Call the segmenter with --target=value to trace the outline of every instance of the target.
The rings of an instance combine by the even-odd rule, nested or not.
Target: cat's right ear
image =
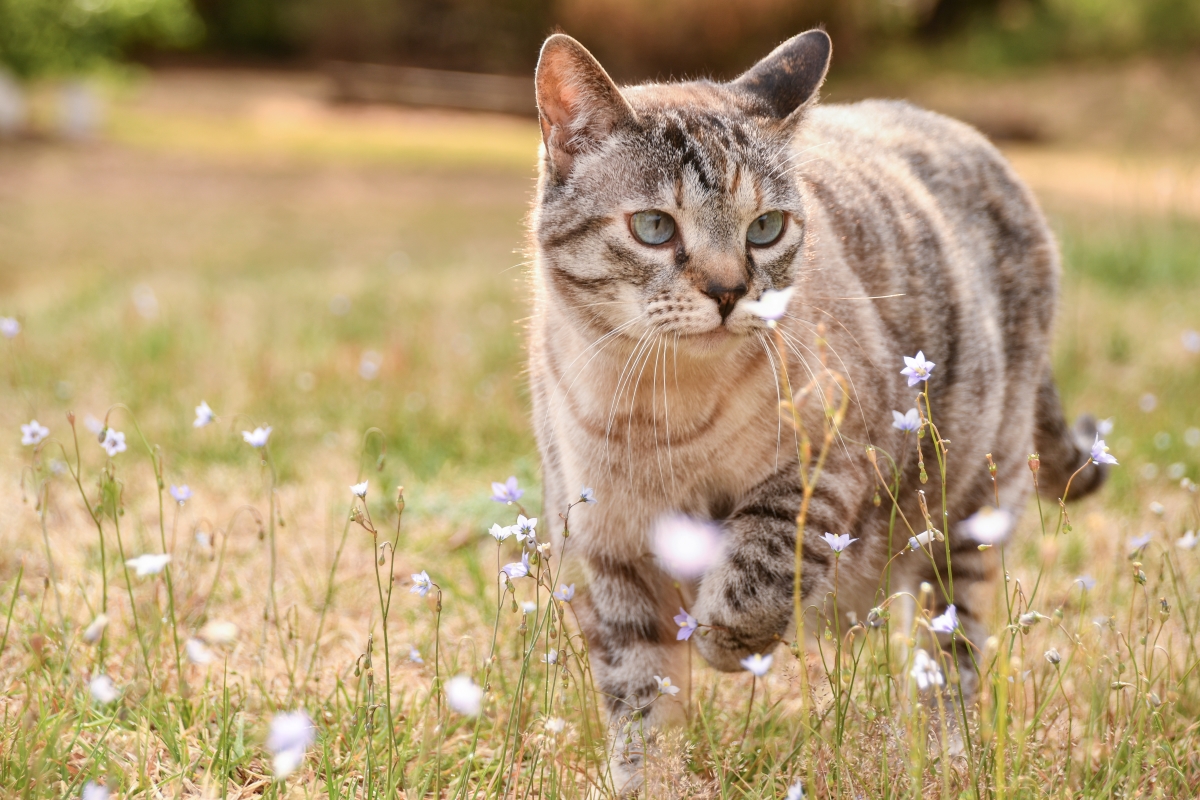
[[[634,119],[634,113],[602,66],[578,41],[564,34],[554,34],[543,44],[536,71],[536,96],[543,139],[555,176],[561,180],[567,177],[577,156],[593,147],[619,125]]]

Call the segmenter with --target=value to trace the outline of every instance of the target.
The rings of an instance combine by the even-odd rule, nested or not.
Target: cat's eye
[[[785,219],[783,213],[777,210],[767,212],[754,220],[750,225],[747,231],[746,238],[749,244],[760,247],[771,245],[778,240],[783,230]]]
[[[674,219],[669,215],[661,211],[652,210],[637,212],[631,215],[630,222],[631,233],[641,242],[647,245],[655,246],[663,244],[671,240],[675,234],[676,226]]]

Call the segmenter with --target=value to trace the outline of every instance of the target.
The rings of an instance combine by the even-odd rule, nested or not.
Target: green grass
[[[243,119],[166,115],[149,105],[117,106],[110,141],[79,147],[27,143],[0,147],[0,315],[17,315],[25,328],[0,359],[0,469],[6,474],[0,518],[0,788],[17,797],[75,796],[87,780],[102,780],[124,796],[390,796],[502,797],[581,797],[604,778],[601,723],[573,613],[527,579],[515,581],[518,599],[539,601],[536,615],[514,611],[510,594],[497,607],[496,565],[519,557],[511,541],[499,551],[484,530],[516,513],[489,501],[488,481],[518,474],[545,531],[560,509],[541,509],[522,363],[521,321],[530,308],[522,252],[536,127],[486,118],[321,119],[282,131]],[[1113,451],[1122,462],[1104,496],[1071,509],[1071,531],[1057,533],[1058,508],[1030,511],[1005,553],[1013,615],[997,590],[994,643],[979,643],[987,676],[981,713],[966,727],[972,757],[946,761],[927,737],[933,699],[917,703],[900,643],[913,632],[885,629],[826,640],[802,662],[782,648],[749,709],[750,676],[719,676],[695,661],[689,726],[661,738],[648,764],[649,797],[779,797],[798,779],[817,797],[1185,797],[1200,791],[1200,666],[1196,668],[1200,554],[1171,544],[1200,521],[1195,497],[1179,481],[1200,479],[1200,451],[1186,431],[1200,426],[1200,356],[1184,350],[1181,333],[1200,326],[1200,224],[1192,217],[1123,216],[1055,198],[1051,186],[1044,198],[1064,245],[1066,271],[1055,368],[1069,408],[1114,418]],[[317,740],[295,776],[275,783],[265,742],[272,713],[304,707],[317,722]],[[64,452],[19,447],[17,426],[36,416],[76,461],[66,411],[77,414],[82,490],[53,464]],[[128,434],[129,450],[108,461],[82,423],[124,402],[162,458],[152,463],[124,409],[113,410],[110,425]],[[236,622],[241,632],[209,665],[188,664],[175,647],[214,619]],[[477,722],[440,706],[438,685],[459,672],[491,685]],[[128,555],[172,550],[171,574],[126,581],[117,547]],[[346,521],[359,475],[371,481],[366,505],[378,534]],[[160,515],[155,470],[168,485],[188,482],[196,497]],[[410,574],[425,569],[443,589],[441,608],[408,592]],[[92,702],[86,681],[104,669],[122,693],[112,705]],[[102,649],[81,639],[106,595],[111,622]],[[270,465],[241,440],[240,430],[271,424]],[[1024,631],[1015,621],[1040,575],[1034,608],[1048,617]],[[194,429],[192,408],[205,398],[220,415],[216,425]],[[1127,539],[1154,530],[1154,542],[1134,567]],[[394,492],[402,483],[407,503],[399,535]],[[367,350],[378,354],[378,375],[359,374]],[[1084,573],[1099,583],[1085,595],[1071,581]],[[556,667],[540,661],[550,647],[564,653]],[[1053,645],[1065,658],[1056,668],[1042,656]],[[548,717],[567,721],[561,735],[546,732]],[[408,662],[409,645],[419,648],[425,664]]]

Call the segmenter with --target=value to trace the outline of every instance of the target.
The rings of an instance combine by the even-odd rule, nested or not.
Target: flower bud
[[[1052,647],[1045,652],[1044,656],[1047,662],[1053,665],[1058,665],[1063,658],[1057,649]]]
[[[1031,472],[1036,474],[1040,468],[1040,456],[1037,452],[1029,455],[1028,460],[1028,466]]]

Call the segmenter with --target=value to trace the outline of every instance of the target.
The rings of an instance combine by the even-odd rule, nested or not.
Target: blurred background
[[[425,486],[448,515],[482,477],[538,480],[522,370],[521,319],[528,313],[524,230],[538,142],[531,78],[541,40],[556,29],[576,35],[620,81],[736,75],[790,34],[823,23],[836,45],[824,102],[899,96],[969,121],[997,141],[1039,195],[1062,242],[1067,266],[1056,360],[1067,405],[1114,419],[1113,450],[1131,468],[1117,472],[1112,502],[1140,505],[1166,482],[1200,479],[1200,0],[1159,0],[542,0],[0,0],[0,313],[22,326],[8,344],[0,390],[0,430],[36,417],[61,434],[67,409],[99,418],[112,403],[126,402],[169,453],[168,480],[221,472],[246,458],[236,430],[269,423],[285,480],[342,479],[330,465],[352,466],[360,431],[378,424],[390,442],[389,479]],[[191,428],[192,407],[209,401],[231,436],[199,435]]]

